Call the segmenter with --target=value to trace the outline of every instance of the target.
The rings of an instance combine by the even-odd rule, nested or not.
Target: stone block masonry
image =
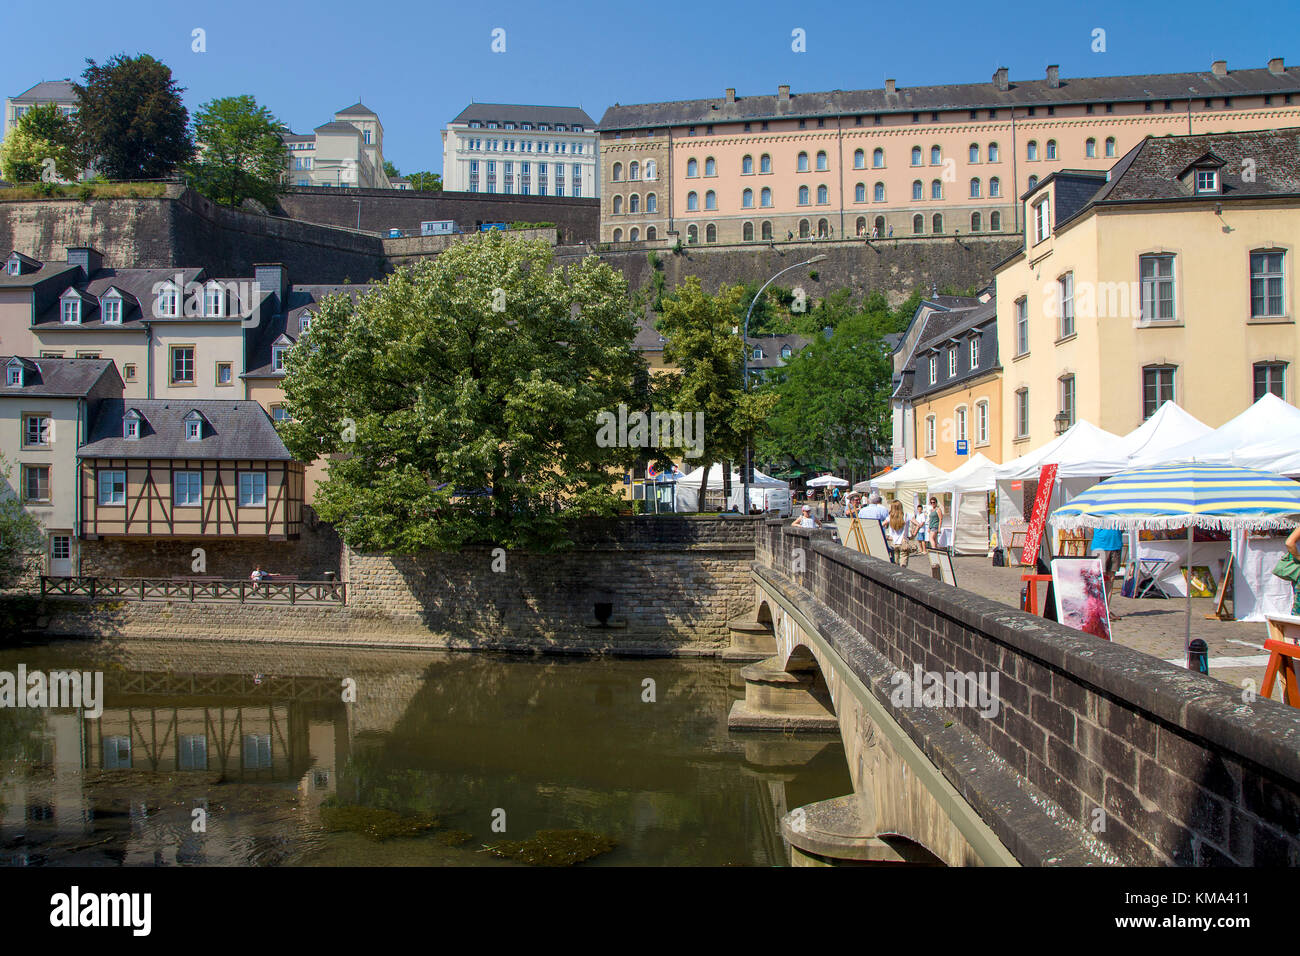
[[[45,635],[259,641],[331,645],[505,649],[564,653],[715,654],[729,646],[728,621],[747,612],[753,600],[750,570],[754,556],[754,518],[662,516],[584,522],[575,529],[575,547],[553,554],[497,553],[490,546],[408,556],[362,554],[343,547],[339,571],[348,588],[346,607],[270,607],[217,603],[50,600],[32,627]],[[330,549],[323,532],[320,541],[299,547],[323,562]],[[607,627],[598,626],[595,604],[612,605]],[[174,543],[157,552],[165,560],[183,560]],[[244,575],[252,552],[232,552]],[[106,549],[96,559],[110,566],[116,552]]]

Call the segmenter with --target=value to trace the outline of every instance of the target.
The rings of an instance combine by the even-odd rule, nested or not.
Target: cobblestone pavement
[[[1265,622],[1247,623],[1204,618],[1213,611],[1214,601],[1209,598],[1192,598],[1191,637],[1205,640],[1209,648],[1210,676],[1240,687],[1250,678],[1257,689],[1263,680],[1267,656],[1262,646],[1268,632]],[[1119,596],[1120,583],[1116,582],[1111,600],[1111,612],[1121,617],[1112,621],[1113,639],[1118,643],[1184,666],[1185,599],[1180,597],[1132,599]],[[1029,570],[1018,567],[994,567],[987,557],[959,557],[954,560],[954,570],[960,587],[1018,608],[1022,574]],[[1039,584],[1040,612],[1047,585]],[[1273,698],[1281,700],[1280,686],[1274,690]]]

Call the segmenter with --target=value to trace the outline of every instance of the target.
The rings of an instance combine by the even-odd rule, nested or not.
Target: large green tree
[[[0,588],[12,587],[17,582],[33,553],[38,555],[42,552],[44,537],[39,522],[23,508],[17,491],[9,483],[11,468],[4,456],[0,454]]]
[[[76,158],[76,132],[73,125],[55,104],[42,104],[31,107],[20,119],[0,146],[0,175],[11,182],[33,182],[49,178],[49,172],[64,180],[75,180],[80,173]]]
[[[286,443],[300,458],[335,455],[316,494],[316,508],[354,548],[413,552],[425,549],[453,550],[471,541],[542,550],[567,542],[567,518],[613,512],[619,504],[611,486],[615,468],[631,461],[629,449],[600,447],[596,415],[629,400],[641,359],[630,349],[635,327],[628,306],[626,279],[594,257],[557,270],[548,244],[498,234],[456,245],[435,259],[397,273],[355,302],[339,296],[325,301],[301,344],[290,353],[284,388],[292,421],[281,426]]]
[[[662,311],[655,325],[665,339],[663,356],[665,364],[678,370],[655,378],[657,405],[668,405],[685,414],[704,413],[704,436],[699,464],[709,470],[713,463],[743,460],[746,439],[755,437],[776,399],[757,390],[744,391],[744,345],[739,329],[750,300],[744,287],[723,285],[715,295],[705,293],[697,276],[688,276],[669,296],[662,298]],[[730,467],[723,468],[724,497],[730,495]],[[708,470],[700,491],[700,508],[704,508]]]
[[[424,171],[409,174],[407,178],[412,190],[435,192],[442,191],[443,186],[440,174]]]
[[[215,99],[203,105],[195,115],[194,128],[199,150],[188,170],[196,189],[220,204],[236,206],[250,197],[271,208],[282,189],[288,158],[288,151],[281,137],[286,128],[267,108],[259,105],[251,95],[241,95]]]
[[[135,180],[163,178],[190,159],[195,149],[188,129],[189,117],[180,95],[185,91],[176,85],[169,67],[145,53],[132,58],[120,53],[101,66],[91,59],[82,75],[84,83],[75,85],[78,101],[77,125],[83,157],[99,173],[111,180]]]

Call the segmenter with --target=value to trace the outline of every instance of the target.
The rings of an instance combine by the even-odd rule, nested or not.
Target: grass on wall
[[[83,200],[117,198],[159,198],[164,196],[166,186],[162,183],[107,183],[55,184],[40,183],[0,189],[0,201],[21,201],[51,198],[65,198]]]

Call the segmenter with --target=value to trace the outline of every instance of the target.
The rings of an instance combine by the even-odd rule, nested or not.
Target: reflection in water
[[[839,738],[728,734],[726,712],[742,691],[733,685],[734,666],[708,661],[583,659],[241,646],[199,647],[157,642],[111,645],[62,642],[0,651],[0,672],[18,668],[104,670],[105,702],[99,720],[68,710],[0,709],[0,865],[163,865],[517,865],[482,851],[485,844],[528,839],[540,830],[573,830],[608,836],[616,846],[585,865],[782,864],[786,858],[776,821],[788,809],[851,790]],[[353,681],[356,702],[343,701]],[[374,838],[395,829],[411,835]]]

